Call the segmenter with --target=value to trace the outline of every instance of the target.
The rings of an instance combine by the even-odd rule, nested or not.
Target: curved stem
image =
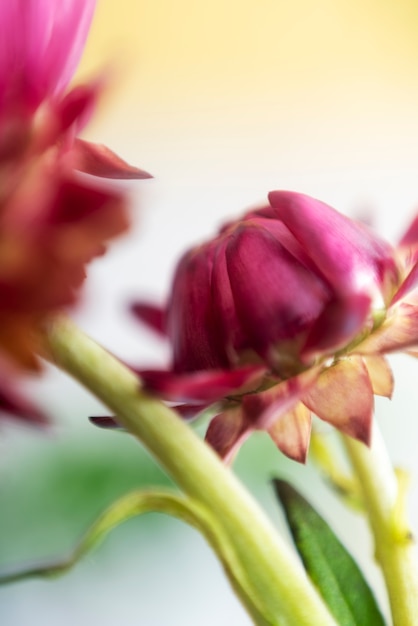
[[[307,577],[297,557],[279,535],[256,503],[231,472],[214,453],[173,411],[141,390],[136,376],[126,367],[85,335],[67,319],[57,319],[51,324],[46,337],[50,360],[79,381],[107,405],[118,417],[118,422],[142,441],[187,495],[210,510],[224,530],[247,577],[247,588],[251,590],[252,599],[266,619],[261,623],[284,626],[337,626],[335,621]]]
[[[203,535],[219,557],[225,572],[232,586],[256,624],[260,626],[270,626],[254,605],[246,590],[245,572],[243,572],[234,552],[229,543],[223,536],[223,529],[219,527],[217,521],[207,509],[198,503],[188,498],[168,490],[156,490],[152,489],[133,492],[122,497],[111,505],[92,525],[69,555],[64,558],[33,564],[25,567],[7,571],[0,571],[0,585],[10,584],[35,577],[52,578],[64,574],[77,564],[82,557],[96,545],[102,541],[107,534],[120,524],[135,516],[153,512],[165,513],[189,524]]]
[[[359,481],[364,498],[364,505],[369,518],[369,523],[374,537],[376,558],[381,567],[385,580],[390,602],[394,626],[418,626],[418,567],[417,548],[406,518],[404,496],[404,490],[400,488],[381,434],[375,420],[371,447],[367,448],[364,444],[344,436],[343,440],[351,462]]]

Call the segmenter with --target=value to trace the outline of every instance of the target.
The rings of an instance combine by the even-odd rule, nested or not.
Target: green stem
[[[117,526],[132,517],[151,512],[158,512],[173,516],[191,525],[203,535],[216,553],[232,586],[256,624],[260,626],[270,626],[254,604],[251,597],[247,592],[246,577],[227,538],[223,536],[223,530],[211,513],[199,503],[171,491],[153,489],[134,492],[124,496],[112,504],[92,525],[81,540],[66,558],[34,564],[28,567],[0,572],[0,585],[11,584],[35,577],[52,578],[64,574],[77,564],[79,560]]]
[[[225,467],[214,452],[170,409],[141,390],[137,378],[130,370],[84,334],[67,319],[56,319],[47,332],[49,359],[84,385],[101,400],[117,415],[119,423],[139,439],[151,452],[187,495],[211,511],[224,530],[246,575],[252,598],[266,618],[260,623],[281,626],[337,626],[335,621],[307,577],[298,559],[274,528],[256,503],[229,469]]]
[[[400,488],[381,434],[375,422],[371,447],[368,448],[363,444],[348,437],[343,438],[351,463],[359,481],[370,526],[374,537],[376,558],[381,567],[385,580],[390,602],[394,626],[418,626],[418,569],[417,548],[406,518],[404,496],[404,490]]]

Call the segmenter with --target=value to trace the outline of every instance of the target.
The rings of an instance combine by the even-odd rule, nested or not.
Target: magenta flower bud
[[[320,202],[302,195],[285,192],[273,192],[270,196],[273,211],[254,211],[236,222],[230,224],[212,241],[186,254],[178,266],[167,312],[167,332],[173,347],[173,369],[178,373],[210,368],[231,368],[245,363],[262,361],[277,375],[284,378],[303,370],[313,359],[324,352],[333,353],[354,339],[362,329],[374,306],[382,307],[392,294],[398,276],[392,248],[372,235],[365,227],[346,218]]]
[[[304,461],[308,450],[312,413],[365,443],[369,443],[375,394],[390,397],[393,389],[392,374],[383,354],[397,350],[418,351],[418,229],[414,221],[396,251],[361,223],[351,220],[320,201],[292,192],[276,191],[269,194],[270,205],[250,212],[240,219],[225,225],[214,239],[187,252],[178,264],[167,307],[163,311],[139,302],[134,307],[135,314],[160,334],[165,332],[173,351],[170,371],[139,370],[144,386],[168,401],[187,403],[187,415],[195,403],[197,413],[213,404],[214,415],[205,437],[224,459],[229,459],[253,430],[266,430],[284,453],[295,460]]]

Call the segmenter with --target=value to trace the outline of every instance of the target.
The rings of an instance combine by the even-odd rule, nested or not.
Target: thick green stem
[[[280,626],[337,626],[335,621],[307,577],[298,559],[274,528],[250,495],[207,445],[170,409],[141,390],[136,376],[127,368],[79,330],[69,320],[60,319],[53,322],[47,334],[47,348],[50,360],[79,381],[108,406],[118,417],[118,422],[143,442],[186,494],[211,511],[226,534],[246,575],[252,596],[269,624]]]
[[[406,518],[404,492],[400,487],[381,434],[375,422],[371,447],[369,449],[363,444],[348,437],[343,438],[353,468],[359,480],[370,525],[374,537],[376,558],[380,565],[386,582],[391,608],[394,626],[418,626],[418,567],[417,548]]]

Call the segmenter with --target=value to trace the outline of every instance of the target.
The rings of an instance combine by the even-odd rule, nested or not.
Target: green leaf
[[[325,521],[301,495],[287,482],[277,479],[273,481],[276,493],[283,507],[293,539],[309,576],[318,589],[340,626],[384,626],[385,623],[374,597],[358,566]]]

